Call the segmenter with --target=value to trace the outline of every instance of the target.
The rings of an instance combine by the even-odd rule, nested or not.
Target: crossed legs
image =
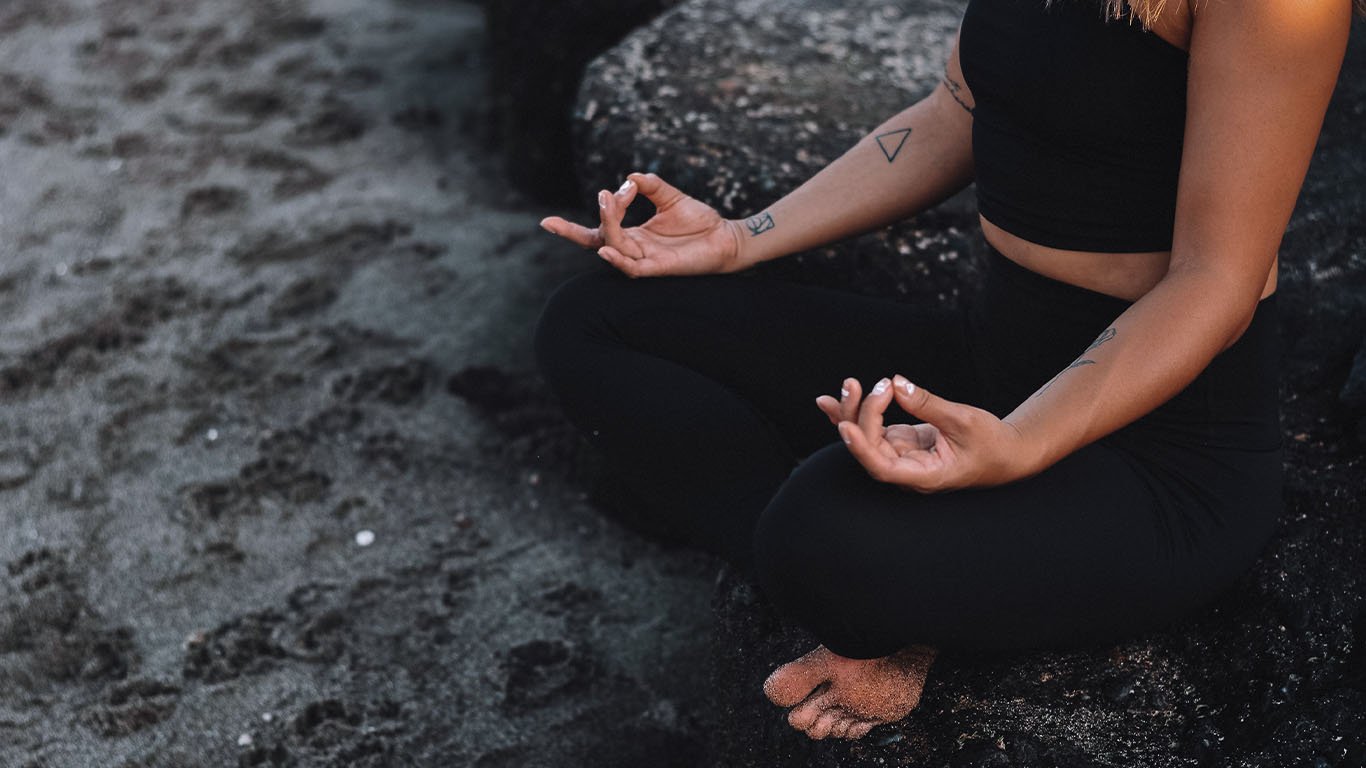
[[[571,280],[549,300],[535,340],[542,372],[569,416],[627,483],[679,537],[752,571],[776,606],[811,630],[824,645],[773,673],[765,690],[808,735],[857,737],[876,724],[901,718],[917,704],[935,647],[1002,649],[1060,646],[1113,639],[1183,614],[1208,597],[1208,590],[1191,582],[1191,551],[1178,551],[1159,478],[1128,450],[1105,441],[1080,450],[1036,477],[1001,487],[923,496],[875,481],[853,460],[813,401],[850,375],[864,382],[900,372],[944,397],[976,404],[981,393],[979,357],[965,315],[743,275],[632,280],[604,267]],[[1066,361],[1076,352],[1069,339],[1046,339]],[[1025,322],[1031,313],[1010,308],[1008,322]],[[1090,338],[1091,328],[1078,328],[1077,339]]]

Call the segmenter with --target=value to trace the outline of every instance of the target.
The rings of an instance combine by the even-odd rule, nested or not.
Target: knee
[[[813,597],[813,593],[832,589],[847,569],[849,557],[858,557],[857,526],[850,526],[852,498],[840,491],[849,485],[851,473],[862,471],[844,446],[837,443],[815,452],[796,469],[762,513],[754,532],[755,574],[765,592],[780,603],[806,601]]]
[[[850,455],[844,445],[837,443],[814,453],[798,468],[763,513],[755,532],[755,576],[764,594],[782,614],[797,621],[834,652],[850,658],[874,658],[886,655],[903,645],[884,603],[889,563],[887,554],[877,519],[880,490]]]
[[[571,365],[578,356],[578,347],[602,322],[602,310],[612,306],[611,296],[626,278],[608,269],[595,269],[575,276],[560,285],[547,299],[536,325],[533,338],[533,346],[538,366],[545,377],[551,378],[566,365]]]

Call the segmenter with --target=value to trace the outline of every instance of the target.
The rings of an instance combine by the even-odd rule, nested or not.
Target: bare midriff
[[[996,250],[1022,267],[1062,282],[1134,302],[1154,287],[1167,272],[1171,256],[1171,251],[1124,253],[1076,251],[1053,248],[1022,239],[979,216],[985,238]],[[1165,6],[1149,29],[1170,45],[1189,52],[1194,20],[1188,0],[1178,0]],[[1265,298],[1276,291],[1278,259],[1273,263],[1260,297]]]
[[[1172,251],[1165,250],[1142,253],[1099,253],[1092,251],[1058,249],[1029,241],[1004,230],[980,216],[986,241],[1007,258],[1029,270],[1062,282],[1130,301],[1137,301],[1163,278],[1172,259]],[[1194,20],[1188,0],[1179,0],[1164,6],[1149,31],[1176,47],[1189,52]],[[1281,260],[1275,260],[1266,278],[1261,299],[1276,293],[1276,270]]]
[[[985,218],[979,217],[986,241],[1000,253],[1024,268],[1062,282],[1130,301],[1136,301],[1154,287],[1166,274],[1171,256],[1171,251],[1126,253],[1081,251],[1057,249],[1028,241],[998,227]],[[1272,266],[1262,291],[1261,298],[1269,296],[1276,290],[1277,260]]]

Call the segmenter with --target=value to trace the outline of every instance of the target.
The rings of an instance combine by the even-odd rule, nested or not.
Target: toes
[[[856,724],[856,720],[845,715],[830,728],[829,737],[842,739],[847,738],[848,733],[852,726]]]
[[[810,695],[814,689],[827,679],[825,665],[819,663],[813,652],[781,666],[766,679],[763,686],[766,696],[776,705],[782,707],[791,707],[800,703]]]
[[[817,719],[813,726],[807,731],[807,735],[813,739],[820,740],[825,738],[830,735],[831,731],[835,724],[846,716],[839,711],[834,709],[829,709],[822,713]]]
[[[833,697],[828,691],[812,697],[790,711],[787,718],[790,725],[798,730],[806,731],[816,723],[818,718],[834,705]]]

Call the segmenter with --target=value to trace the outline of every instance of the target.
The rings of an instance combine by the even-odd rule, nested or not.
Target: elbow
[[[1246,292],[1241,291],[1229,296],[1228,305],[1225,316],[1226,320],[1225,330],[1227,334],[1220,349],[1220,353],[1236,344],[1251,325],[1262,300],[1262,285],[1254,291]]]
[[[1249,312],[1239,315],[1232,331],[1225,341],[1220,350],[1221,353],[1233,346],[1243,335],[1251,324],[1255,310],[1255,304],[1252,312]]]
[[[1173,267],[1164,280],[1170,279],[1185,286],[1188,307],[1196,308],[1196,313],[1204,317],[1211,327],[1218,328],[1219,352],[1226,350],[1237,342],[1251,325],[1266,286],[1266,277],[1255,278],[1255,272],[1212,268],[1207,265],[1183,265],[1182,269]]]

